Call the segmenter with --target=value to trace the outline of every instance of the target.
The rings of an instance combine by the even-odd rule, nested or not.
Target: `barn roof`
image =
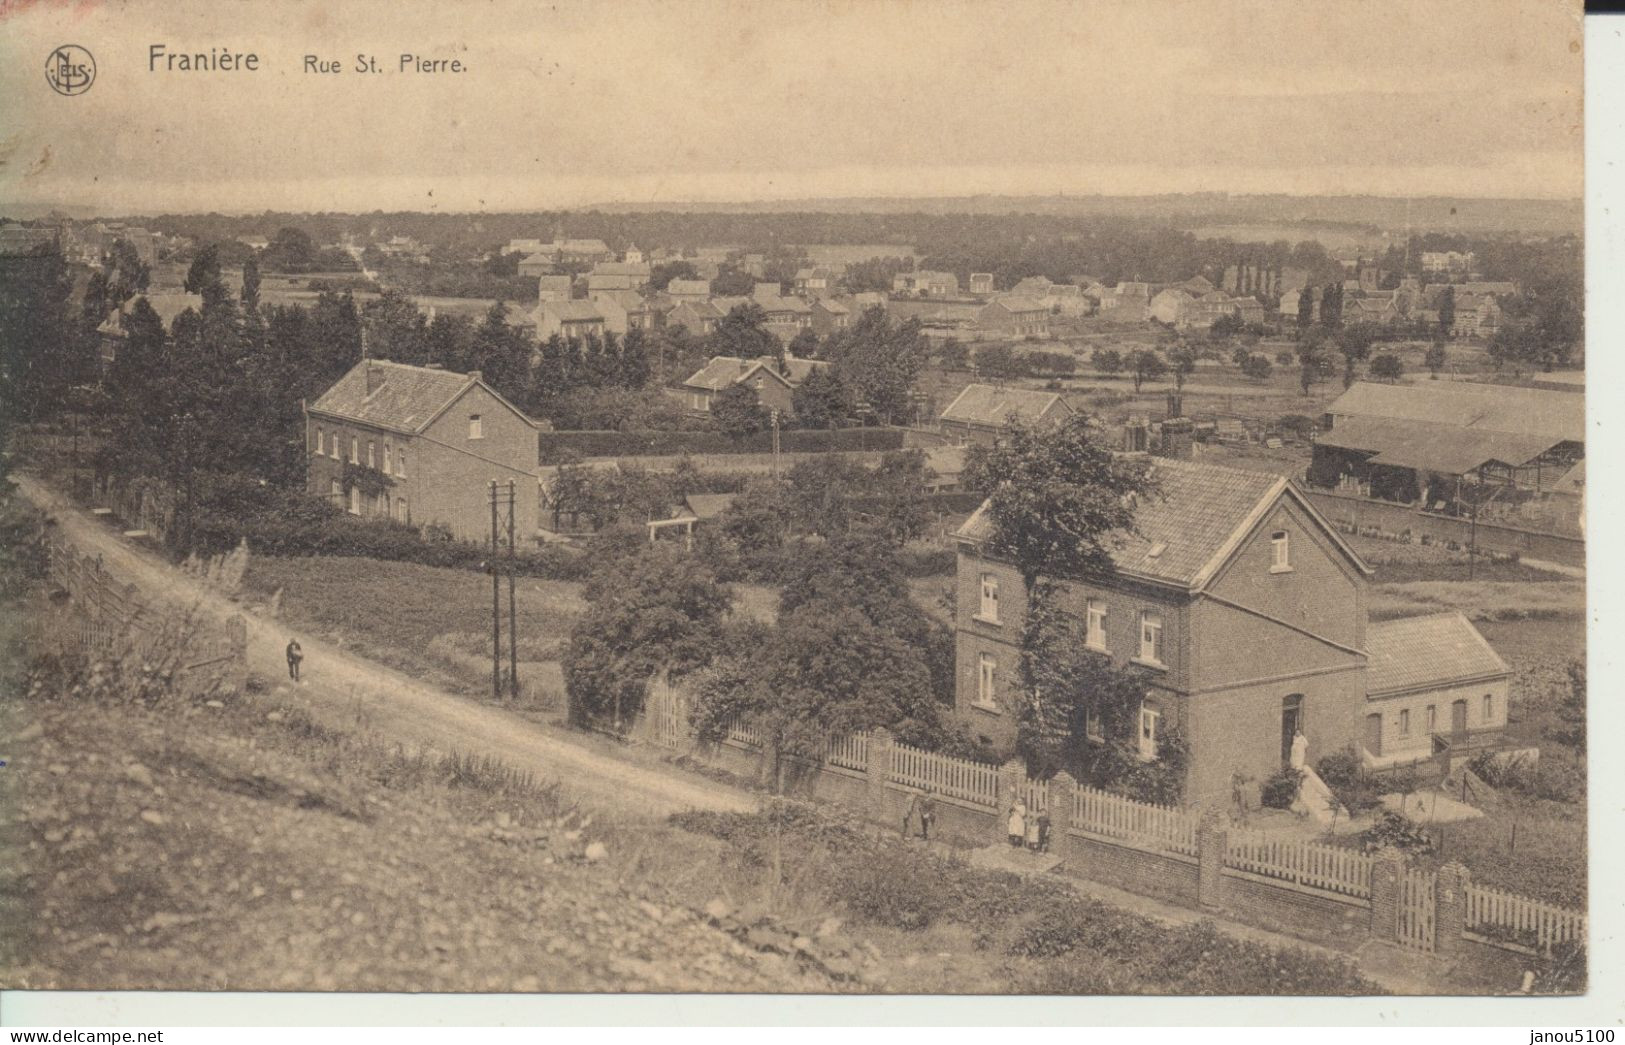
[[[1001,427],[1012,417],[1029,424],[1041,417],[1058,402],[1068,414],[1073,411],[1058,393],[1003,387],[974,383],[968,385],[941,414],[941,421]]]
[[[1522,387],[1461,382],[1431,382],[1416,386],[1357,382],[1326,409],[1335,418],[1360,416],[1534,436],[1548,436],[1553,441],[1585,441],[1584,397],[1575,393]]]
[[[1317,436],[1317,444],[1373,453],[1372,463],[1430,471],[1450,475],[1463,475],[1491,462],[1517,466],[1525,464],[1561,441],[1548,436],[1474,430],[1446,424],[1434,424],[1354,416],[1344,420],[1330,431]]]
[[[1369,623],[1367,630],[1367,692],[1373,696],[1509,675],[1509,668],[1466,617],[1456,610],[1438,614]]]

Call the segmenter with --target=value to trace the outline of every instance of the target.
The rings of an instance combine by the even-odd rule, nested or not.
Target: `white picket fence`
[[[1236,869],[1357,898],[1368,899],[1371,893],[1372,858],[1355,850],[1271,837],[1263,833],[1232,830],[1228,834],[1225,864]]]
[[[1401,873],[1398,883],[1398,936],[1401,945],[1429,953],[1435,952],[1437,932],[1436,887],[1436,873],[1424,870],[1406,869]]]
[[[1028,812],[1035,815],[1047,812],[1050,806],[1049,799],[1049,786],[1047,782],[1034,780],[1029,778],[1024,781],[1021,791],[1022,798]]]
[[[1558,943],[1572,942],[1584,944],[1587,938],[1588,922],[1584,913],[1537,901],[1502,891],[1470,883],[1466,891],[1467,908],[1465,926],[1466,930],[1494,937],[1496,928],[1520,938],[1513,942],[1522,942],[1526,939],[1542,951]]]
[[[728,722],[727,735],[728,739],[746,746],[760,749],[766,747],[766,738],[759,730],[744,724],[740,719],[736,718]]]
[[[861,731],[846,736],[830,739],[824,759],[831,765],[862,772],[868,769],[868,754],[869,734]]]
[[[1197,855],[1197,819],[1176,808],[1143,803],[1080,785],[1075,792],[1071,826],[1077,830],[1111,839],[1147,844],[1173,852],[1191,856]]]
[[[890,781],[921,790],[933,791],[941,795],[994,809],[998,807],[998,772],[996,766],[965,761],[936,754],[894,742],[891,749]]]

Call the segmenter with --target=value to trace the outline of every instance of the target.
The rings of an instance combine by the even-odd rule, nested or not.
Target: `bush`
[[[1433,853],[1438,845],[1432,836],[1422,827],[1401,814],[1390,811],[1385,812],[1377,824],[1360,835],[1362,849],[1369,854],[1391,846],[1408,854],[1425,855]]]
[[[767,453],[772,452],[772,434],[766,430],[740,439],[715,431],[577,431],[539,432],[541,463],[555,464],[572,456],[582,458],[657,455]],[[780,449],[787,453],[812,453],[846,451],[890,451],[903,449],[902,429],[882,428],[829,429],[785,429],[780,432]]]
[[[1584,768],[1576,764],[1553,758],[1542,759],[1485,752],[1470,760],[1468,768],[1491,787],[1513,791],[1527,797],[1566,802],[1578,802],[1584,798],[1586,785]]]
[[[1284,769],[1265,780],[1261,790],[1261,801],[1265,807],[1280,809],[1289,809],[1297,799],[1300,791],[1303,775],[1300,770]]]
[[[911,931],[925,929],[949,911],[952,905],[945,866],[939,859],[919,856],[900,847],[889,846],[865,859],[845,863],[834,882],[836,894],[853,914],[875,924]]]
[[[1316,771],[1338,801],[1354,817],[1378,806],[1384,790],[1380,784],[1366,773],[1360,757],[1351,746],[1327,755],[1316,764]]]

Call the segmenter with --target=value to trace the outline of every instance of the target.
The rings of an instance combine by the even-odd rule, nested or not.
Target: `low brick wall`
[[[1453,542],[1465,549],[1474,541],[1474,527],[1470,520],[1428,512],[1409,506],[1311,488],[1308,494],[1310,500],[1334,525],[1357,532],[1375,531],[1388,536],[1409,535],[1409,539],[1419,543],[1425,535],[1430,542],[1442,544]],[[1527,529],[1481,520],[1476,525],[1476,545],[1483,552],[1537,559],[1582,568],[1585,563],[1585,543],[1583,537]]]
[[[1358,945],[1371,937],[1371,916],[1369,904],[1363,901],[1343,897],[1226,868],[1220,876],[1219,904],[1227,912],[1248,923],[1272,930],[1319,941]]]
[[[1061,869],[1064,873],[1114,886],[1128,891],[1194,907],[1198,904],[1199,869],[1197,860],[1175,854],[1160,853],[1073,831],[1068,833],[1070,851]]]

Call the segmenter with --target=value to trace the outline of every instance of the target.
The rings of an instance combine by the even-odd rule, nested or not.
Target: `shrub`
[[[1573,763],[1553,758],[1539,759],[1485,751],[1468,762],[1468,768],[1487,784],[1498,789],[1510,790],[1528,797],[1575,803],[1583,799],[1586,786],[1584,768]]]
[[[1362,849],[1369,854],[1391,847],[1413,855],[1427,855],[1436,851],[1436,841],[1425,829],[1401,814],[1390,811],[1384,813],[1379,822],[1360,836]]]
[[[1303,777],[1301,771],[1288,768],[1284,769],[1268,778],[1264,783],[1261,790],[1261,801],[1265,807],[1280,809],[1289,809],[1298,797]]]
[[[1361,757],[1349,746],[1340,751],[1326,755],[1316,764],[1316,771],[1340,804],[1355,816],[1378,806],[1383,792],[1382,786],[1365,772]]]
[[[939,859],[919,856],[900,847],[889,846],[865,859],[844,863],[834,883],[836,893],[853,914],[873,923],[903,930],[922,930],[949,911],[952,905],[945,866]]]

